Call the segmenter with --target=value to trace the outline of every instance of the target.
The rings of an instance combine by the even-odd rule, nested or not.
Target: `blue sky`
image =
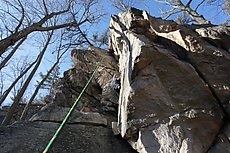
[[[220,24],[227,20],[227,15],[223,13],[223,11],[220,7],[209,5],[210,6],[204,5],[200,5],[202,6],[198,9],[198,13],[203,14],[206,19],[210,21],[214,24]],[[136,8],[147,11],[147,12],[153,16],[158,17],[162,17],[161,12],[160,14],[160,9],[164,10],[168,10],[171,9],[163,4],[165,3],[160,3],[155,0],[133,0],[135,5],[133,6]],[[99,0],[99,2],[104,8],[107,15],[103,17],[101,21],[96,27],[97,30],[93,30],[93,32],[98,31],[99,33],[109,26],[110,16],[113,14],[118,14],[120,11],[114,8],[110,2],[109,1],[111,0]],[[199,4],[201,0],[193,0],[192,4],[191,2],[191,7],[194,8]],[[176,14],[169,18],[169,19],[173,20],[176,16]],[[189,1],[187,0],[183,0],[181,1],[185,4]],[[224,1],[222,0],[217,0],[220,1]]]

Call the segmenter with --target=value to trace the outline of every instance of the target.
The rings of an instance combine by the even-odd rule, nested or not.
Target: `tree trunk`
[[[20,31],[18,31],[9,36],[4,39],[0,40],[0,56],[6,51],[8,47],[13,45],[18,41],[24,37],[26,37],[31,33],[35,31],[48,31],[60,29],[68,27],[77,27],[84,23],[88,21],[88,19],[86,19],[80,22],[79,23],[75,21],[73,22],[64,23],[59,25],[56,25],[48,27],[42,27],[43,24],[53,17],[58,15],[63,14],[69,11],[69,7],[68,9],[61,11],[51,13],[43,17],[40,21],[29,26]]]
[[[18,107],[20,100],[23,96],[30,82],[34,76],[34,75],[36,72],[42,60],[46,50],[48,46],[52,36],[53,32],[52,30],[52,33],[49,35],[45,45],[42,50],[40,54],[37,62],[35,66],[26,80],[23,86],[15,98],[13,103],[10,108],[8,113],[6,115],[2,123],[2,126],[5,126],[9,124],[17,107]]]
[[[26,39],[26,37],[25,37],[22,39],[21,40],[12,50],[9,54],[10,55],[6,55],[8,56],[1,62],[0,67],[0,71],[2,69],[11,58],[20,46]]]
[[[3,94],[0,99],[0,105],[1,105],[9,94],[12,89],[21,78],[30,70],[33,65],[37,62],[38,58],[26,68],[25,71],[22,72],[14,81]]]
[[[202,24],[207,25],[207,24],[210,25],[211,23],[211,22],[207,20],[203,17],[204,16],[197,13],[197,12],[193,10],[189,7],[184,9],[186,10],[186,11],[193,19],[194,20],[198,23],[202,25]]]
[[[35,90],[29,101],[25,107],[20,118],[21,121],[26,119],[26,117],[28,113],[29,108],[37,94],[39,90],[43,84],[46,80],[57,65],[59,62],[59,58],[50,69],[47,73],[46,75],[38,85]]]
[[[13,45],[19,40],[27,36],[32,32],[36,30],[36,29],[35,25],[33,25],[31,26],[26,28],[20,31],[15,33],[8,37],[4,39],[0,40],[0,47],[1,45],[0,52],[0,56],[6,51],[8,47]]]

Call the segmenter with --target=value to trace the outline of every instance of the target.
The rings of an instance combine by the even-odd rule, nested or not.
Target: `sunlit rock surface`
[[[230,55],[230,33],[229,27],[200,25],[179,25],[172,21],[167,21],[149,16],[146,12],[135,9],[131,9],[127,12],[112,16],[110,24],[110,38],[109,51],[94,47],[86,49],[73,49],[71,55],[73,62],[73,67],[64,72],[64,76],[57,82],[51,92],[44,101],[47,105],[38,111],[34,111],[31,119],[26,122],[17,122],[7,127],[0,127],[0,152],[7,153],[16,152],[21,153],[42,152],[72,105],[79,95],[96,68],[96,73],[64,128],[49,152],[66,153],[72,152],[83,153],[132,153],[136,152],[145,153],[230,153],[230,78]],[[0,119],[4,116],[5,112],[0,112]]]
[[[138,152],[145,153],[190,153],[221,152],[216,150],[229,150],[229,134],[229,130],[222,128],[228,125],[229,120],[230,80],[230,69],[229,42],[229,28],[223,27],[181,26],[172,21],[167,21],[149,16],[146,12],[135,9],[132,9],[127,12],[112,16],[110,24],[110,49],[119,59],[119,70],[121,74],[121,87],[119,101],[118,128],[121,134]],[[213,40],[214,36],[218,41]],[[215,34],[210,32],[215,30]],[[221,39],[223,35],[225,39]],[[212,38],[212,41],[207,40]],[[225,138],[221,139],[222,135]],[[217,44],[212,43],[213,41]]]

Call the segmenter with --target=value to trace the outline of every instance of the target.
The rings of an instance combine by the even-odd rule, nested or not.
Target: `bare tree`
[[[26,39],[26,37],[25,37],[21,39],[10,52],[4,59],[0,64],[0,71],[5,65],[6,67],[7,62],[11,59],[14,54]]]
[[[62,46],[63,36],[62,38],[63,34],[61,37],[61,38],[59,46],[57,49],[56,54],[57,54],[56,56],[56,60],[55,62],[44,77],[42,79],[37,86],[30,99],[24,109],[20,118],[20,120],[25,120],[28,113],[29,108],[32,103],[34,100],[36,96],[39,91],[39,90],[50,75],[55,69],[58,65],[60,61],[64,54],[68,51],[69,47],[65,48],[63,52],[62,50],[63,50]]]
[[[175,22],[178,24],[181,24],[182,25],[191,23],[192,21],[191,17],[185,12],[184,12],[181,14],[177,15],[176,20],[175,18]]]
[[[0,72],[0,97],[4,96],[3,95],[4,85],[3,75],[1,71]],[[0,105],[1,107],[1,102]]]
[[[10,80],[14,80],[29,67],[30,63],[29,58],[28,56],[20,56],[20,58],[18,58],[12,59],[11,63],[9,63],[9,65],[7,69],[9,69],[7,70],[12,72],[10,73],[5,74],[7,75]],[[17,83],[17,84],[14,85],[12,90],[11,91],[10,98],[13,100],[16,96],[22,87],[27,76],[27,73],[25,73],[20,79]]]
[[[200,24],[211,24],[211,22],[205,19],[202,14],[197,13],[198,8],[206,1],[204,0],[203,0],[194,8],[196,9],[192,9],[191,6],[191,4],[193,0],[189,0],[185,5],[181,0],[156,0],[159,2],[165,3],[166,5],[171,7],[173,9],[166,11],[162,11],[160,12],[164,15],[166,15],[165,18],[166,19],[173,15],[181,12],[185,12],[190,15],[193,20],[194,21]]]
[[[225,0],[224,9],[227,13],[229,17],[230,15],[230,0]]]
[[[230,15],[230,0],[207,0],[206,4],[207,2],[207,5],[211,5],[216,6],[216,7],[221,9],[226,12],[227,15]]]
[[[6,16],[1,17],[0,15],[0,20],[3,24],[4,28],[7,32],[4,39],[0,40],[0,56],[11,46],[21,39],[27,36],[31,33],[37,31],[42,32],[51,30],[55,30],[63,28],[72,27],[77,27],[85,23],[85,22],[89,22],[94,20],[101,14],[92,14],[90,10],[91,6],[95,4],[95,0],[86,0],[82,1],[72,0],[56,0],[54,4],[52,1],[47,0],[37,1],[39,0],[34,1],[24,0],[2,0],[2,2],[5,6],[0,11]],[[6,21],[6,17],[11,18],[8,20],[14,20],[10,24]],[[12,23],[16,23],[13,27]],[[89,9],[87,10],[81,10],[83,9]]]
[[[122,12],[127,11],[128,11],[129,8],[134,5],[135,1],[133,0],[111,0],[113,6],[120,11],[124,11]]]
[[[48,37],[46,43],[45,43],[43,48],[39,56],[38,60],[33,69],[30,73],[28,77],[20,90],[14,100],[12,105],[11,106],[2,123],[3,126],[8,125],[10,122],[13,116],[13,114],[18,106],[20,101],[24,94],[30,82],[34,76],[39,66],[40,65],[46,50],[47,50],[47,46],[48,47],[52,37],[53,33],[53,30],[50,34],[48,31]]]
[[[38,60],[38,56],[35,60],[36,61],[34,61],[26,67],[24,67],[25,65],[26,64],[21,64],[23,65],[19,67],[21,68],[13,67],[13,73],[17,73],[17,74],[13,74],[14,78],[13,77],[14,81],[11,84],[3,93],[0,98],[0,105],[2,104],[10,93],[12,89],[14,90],[13,93],[15,96],[12,97],[15,97],[16,95],[18,90],[21,88],[24,81],[23,80],[25,80],[21,78],[25,77],[25,75],[34,65],[37,61]],[[22,82],[21,80],[20,83],[19,87],[16,87],[16,85],[16,84],[22,79]],[[4,76],[2,74],[1,78],[2,80]],[[17,69],[21,69],[19,70],[15,70],[15,68]],[[20,74],[17,76],[18,72]],[[22,68],[23,66],[24,68]]]
[[[88,28],[84,27],[82,28],[80,24],[79,26],[75,26],[69,27],[65,29],[64,36],[63,40],[68,40],[68,43],[65,44],[65,46],[69,46],[73,48],[80,47],[85,47],[85,45],[89,46],[93,46],[96,44],[89,39],[87,35],[89,30]],[[96,7],[93,11],[89,11],[91,7],[97,3],[97,1],[93,0],[89,0],[90,2],[91,3],[86,3],[83,5],[84,9],[83,16],[86,15],[94,18],[90,18],[89,22],[91,25],[91,26],[99,21],[101,17],[102,17],[105,15],[102,10],[104,10],[100,7]],[[76,14],[72,13],[73,18],[76,18]],[[83,18],[81,16],[80,22]],[[99,15],[96,14],[100,13],[99,14]],[[94,15],[95,14],[97,15]]]
[[[228,17],[228,19],[224,22],[226,23],[223,23],[227,25],[230,21],[230,0],[207,0],[206,4],[209,6],[210,5],[216,9],[220,11],[219,12],[225,13]]]
[[[101,18],[101,12],[93,7],[97,2],[96,0],[84,0],[80,1],[74,0],[56,0],[54,4],[53,1],[47,0],[2,0],[0,3],[3,7],[0,8],[0,30],[2,31],[1,35],[0,46],[0,55],[3,59],[2,53],[5,57],[2,64],[3,68],[16,51],[19,46],[23,43],[22,40],[27,38],[32,33],[36,35],[46,32],[52,31],[52,35],[58,35],[62,28],[65,32],[65,43],[62,47],[73,46],[85,44],[92,45],[87,36],[83,26],[83,28],[79,27],[87,22],[91,24],[94,23]],[[34,67],[25,81],[20,90],[17,91],[17,96],[16,96],[8,114],[6,116],[4,120],[2,125],[6,125],[11,121],[12,114],[17,107],[27,88],[37,69],[41,62],[43,56],[47,47],[46,43],[38,58],[34,64],[34,62],[21,73],[4,93],[1,97],[0,102],[2,103],[6,98],[12,90],[21,78],[27,73],[33,65]],[[7,57],[5,56],[6,52],[9,52]],[[73,31],[76,32],[73,36]],[[56,45],[52,43],[53,47]],[[48,42],[47,45],[51,45]]]
[[[102,45],[106,45],[107,46],[108,45],[109,37],[109,29],[107,29],[104,31],[103,32],[100,36],[97,32],[95,33],[94,33],[91,39],[95,46],[99,47],[100,48],[104,46]]]

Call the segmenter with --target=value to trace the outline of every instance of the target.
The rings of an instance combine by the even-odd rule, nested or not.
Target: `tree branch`
[[[197,6],[195,9],[195,11],[199,10],[197,9],[207,0],[202,0]]]
[[[22,14],[18,24],[15,29],[15,32],[19,32],[18,31],[23,22],[25,15],[25,11],[23,6],[21,2],[19,1],[21,0],[18,0],[20,6],[22,10],[20,11],[22,11],[21,14]]]
[[[167,16],[163,19],[168,19],[170,16],[180,12],[183,12],[183,10],[177,10],[173,11],[167,12]]]
[[[13,114],[19,103],[21,98],[22,98],[26,90],[38,68],[42,60],[46,50],[51,40],[53,34],[53,30],[50,34],[49,32],[48,35],[47,40],[40,54],[37,62],[27,78],[25,82],[20,90],[16,96],[13,103],[10,108],[3,121],[2,122],[2,126],[8,125],[10,122],[12,118]]]
[[[82,36],[90,46],[94,46],[89,40],[86,36],[82,31],[79,26],[77,27],[79,31]]]
[[[0,71],[2,69],[14,54],[21,45],[26,39],[26,37],[24,37],[12,50],[9,54],[10,55],[6,55],[8,56],[0,63]]]
[[[88,19],[85,19],[85,20],[79,23],[77,22],[72,22],[59,25],[56,25],[48,27],[38,27],[37,26],[36,31],[45,31],[54,30],[67,27],[77,27],[88,21]]]
[[[189,0],[189,2],[185,5],[183,4],[181,0],[170,1],[164,0],[164,2],[165,4],[170,6],[170,7],[174,8],[175,13],[174,13],[170,11],[168,12],[170,13],[169,15],[170,17],[170,14],[173,14],[183,11],[187,12],[191,17],[192,19],[193,17],[193,20],[200,24],[211,24],[211,22],[207,20],[201,15],[191,8],[190,5],[192,1],[193,0]],[[180,9],[182,11],[175,11],[176,9]],[[163,0],[158,0],[159,2],[163,2]],[[203,2],[204,1],[200,2],[203,3]]]
[[[192,1],[193,0],[189,0],[189,1],[186,5],[186,7],[190,7],[190,5]]]
[[[48,15],[49,14],[48,11],[45,1],[46,0],[42,0],[42,4],[43,4],[45,10],[45,14]]]
[[[15,79],[7,89],[7,91],[6,89],[0,99],[0,105],[1,105],[9,94],[10,92],[19,80],[27,73],[38,60],[38,57],[40,56],[38,56],[35,61],[30,64],[19,76]]]

